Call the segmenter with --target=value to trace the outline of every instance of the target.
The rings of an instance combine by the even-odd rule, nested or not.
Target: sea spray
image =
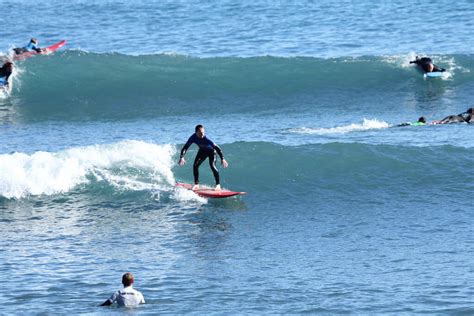
[[[7,198],[20,198],[31,195],[48,195],[67,192],[79,185],[88,183],[93,179],[97,181],[104,181],[120,189],[131,190],[148,190],[155,188],[157,184],[164,184],[168,186],[174,183],[174,178],[171,170],[174,147],[169,145],[159,145],[130,140],[108,145],[101,145],[73,148],[55,153],[43,152],[36,152],[30,155],[22,153],[16,153],[0,155],[0,195]]]

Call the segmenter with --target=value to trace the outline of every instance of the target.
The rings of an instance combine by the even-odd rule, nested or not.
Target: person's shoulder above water
[[[144,298],[141,292],[137,291],[138,290],[133,289],[134,278],[132,273],[125,273],[122,277],[122,283],[124,288],[117,291],[112,294],[111,297],[101,304],[101,306],[108,306],[114,304],[112,303],[117,303],[118,306],[126,307],[130,307],[137,306],[140,304],[144,304],[145,302]]]

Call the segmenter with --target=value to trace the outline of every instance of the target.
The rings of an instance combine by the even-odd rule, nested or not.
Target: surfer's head
[[[125,286],[123,287],[127,287],[133,284],[134,282],[134,277],[132,273],[128,272],[129,273],[125,273],[122,277],[122,284]]]
[[[429,72],[433,72],[434,68],[434,67],[433,63],[427,63],[426,66],[426,71]]]
[[[12,71],[13,67],[13,63],[11,62],[6,62],[2,67],[2,68],[7,70]]]
[[[470,108],[465,112],[469,114],[474,114],[473,111],[474,113],[474,108]]]
[[[195,130],[195,134],[200,138],[204,138],[205,134],[205,131],[204,126],[199,124],[200,125],[196,125]]]
[[[30,42],[34,44],[38,44],[38,40],[35,38],[31,38]]]
[[[423,116],[419,118],[418,121],[420,123],[426,123],[426,121],[425,116],[424,118]]]
[[[3,69],[3,71],[8,71],[6,72],[12,73],[13,69],[13,63],[8,61],[7,62],[3,64],[3,65],[0,69]]]

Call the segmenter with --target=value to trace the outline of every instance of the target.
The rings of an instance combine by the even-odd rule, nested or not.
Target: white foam
[[[197,202],[200,204],[205,204],[207,203],[207,199],[199,196],[195,193],[190,190],[183,188],[179,188],[179,187],[175,189],[174,195],[175,199],[180,201],[183,202]]]
[[[470,72],[470,70],[457,65],[455,60],[453,56],[437,55],[431,55],[430,58],[432,58],[434,63],[439,66],[446,69],[446,70],[439,79],[445,80],[449,80],[453,79],[455,72],[464,72],[462,73]],[[417,67],[413,64],[409,62],[415,60],[417,56],[423,57],[424,56],[428,56],[428,54],[422,53],[416,54],[415,52],[411,52],[407,55],[385,56],[384,59],[386,62],[399,65],[403,68],[408,68]]]
[[[30,155],[23,153],[4,154],[0,156],[0,195],[9,198],[20,198],[31,195],[49,195],[67,192],[81,184],[88,184],[91,180],[98,181],[104,181],[123,190],[150,190],[168,188],[172,187],[175,182],[171,168],[173,164],[174,147],[170,145],[162,145],[152,144],[140,141],[128,140],[113,144],[72,148],[55,153],[45,152],[36,152]]]
[[[313,128],[305,127],[293,129],[289,130],[296,133],[305,134],[315,134],[320,135],[337,134],[341,134],[368,130],[388,128],[390,125],[384,121],[380,121],[376,119],[364,119],[362,124],[352,124],[343,126],[328,128]]]

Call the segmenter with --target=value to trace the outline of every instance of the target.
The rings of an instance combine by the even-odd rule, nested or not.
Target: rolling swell
[[[399,94],[422,87],[426,84],[408,63],[413,56],[340,58],[327,59],[308,57],[282,58],[269,56],[245,58],[230,57],[214,58],[197,58],[179,55],[149,55],[133,56],[117,54],[100,54],[77,51],[66,51],[51,56],[32,58],[18,64],[19,72],[15,77],[13,93],[10,102],[16,106],[17,114],[27,120],[36,120],[56,118],[69,120],[80,119],[125,119],[155,116],[188,115],[198,107],[203,113],[250,113],[284,107],[293,99],[325,95],[329,99],[338,94],[363,92],[377,99],[390,98],[387,93]],[[445,66],[457,80],[436,81],[432,84],[452,87],[468,83],[472,85],[472,75],[468,70],[474,67],[474,58],[469,55],[438,56],[439,63]],[[354,97],[348,94],[348,100]]]
[[[286,146],[265,142],[238,142],[223,145],[231,167],[222,171],[223,186],[250,192],[249,198],[280,199],[299,197],[314,199],[350,199],[387,200],[394,194],[403,197],[431,196],[432,192],[443,199],[442,191],[447,196],[461,198],[472,191],[474,180],[472,173],[466,171],[466,166],[472,165],[473,148],[464,148],[451,146],[421,147],[334,143],[299,146]],[[0,155],[1,176],[0,183],[0,195],[4,198],[22,198],[33,195],[48,195],[67,194],[79,190],[85,190],[91,194],[121,194],[129,192],[149,192],[149,198],[155,199],[157,194],[174,191],[174,181],[192,182],[191,162],[195,150],[188,152],[188,165],[182,168],[176,166],[177,154],[173,145],[158,145],[140,141],[124,141],[113,144],[77,147],[55,153],[37,152],[30,155],[18,153]],[[213,180],[207,166],[203,165],[201,169],[201,183],[213,184]]]

